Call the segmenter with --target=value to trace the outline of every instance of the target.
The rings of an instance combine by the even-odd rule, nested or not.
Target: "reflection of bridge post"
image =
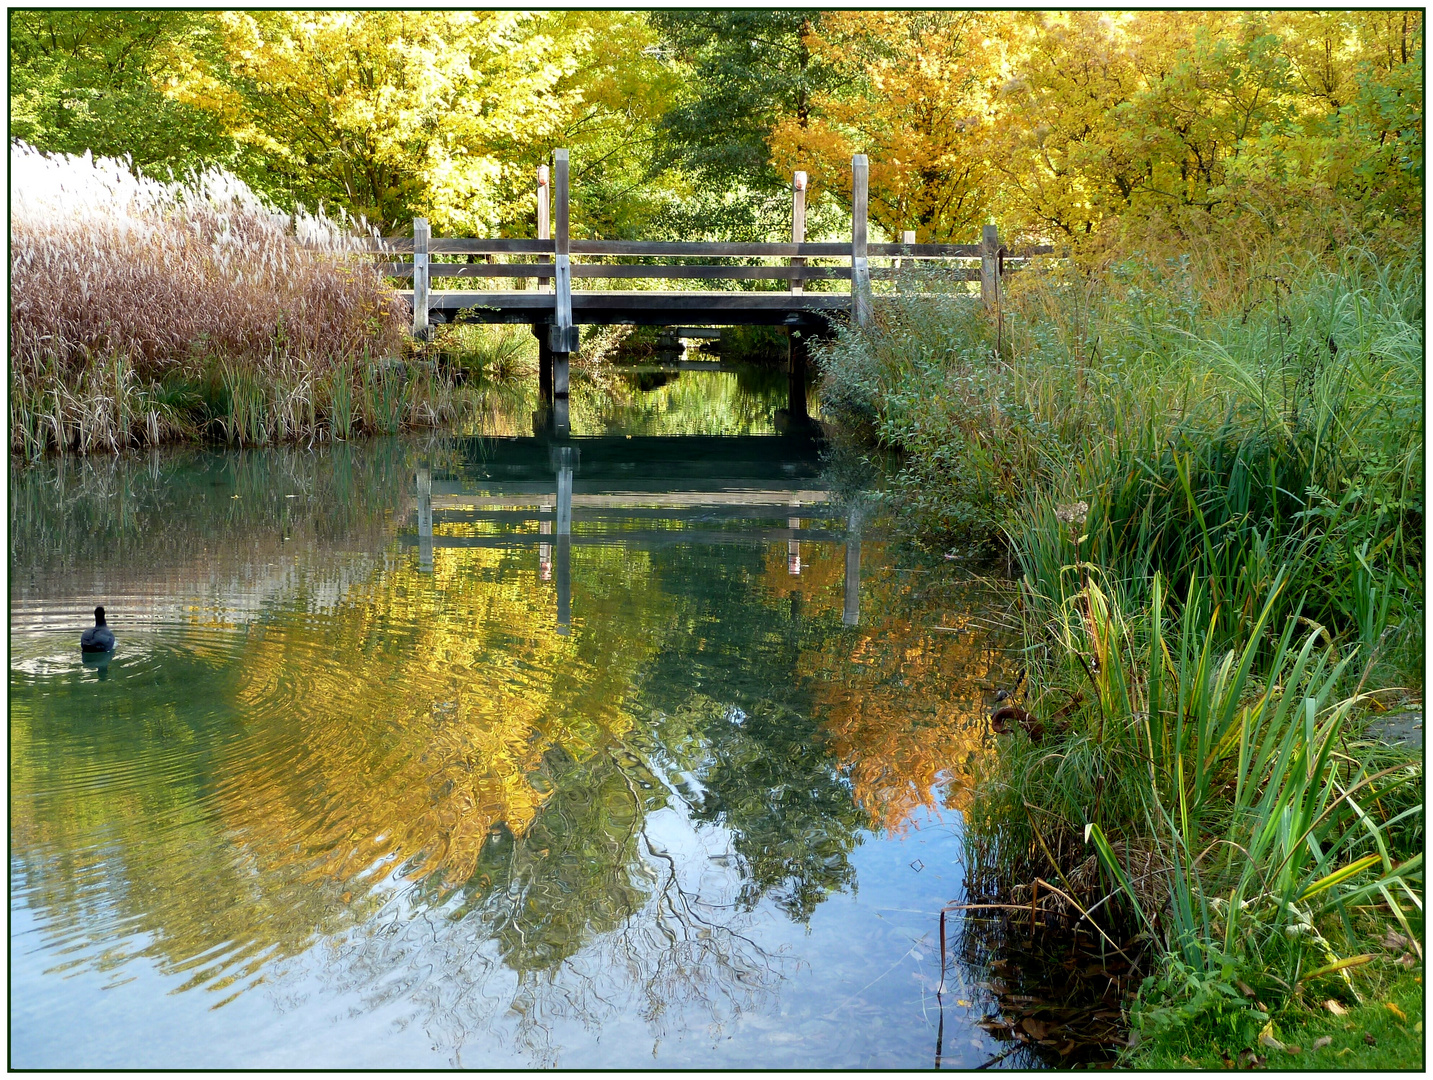
[[[433,551],[433,519],[431,489],[431,475],[429,467],[425,464],[418,467],[416,481],[418,505],[417,509],[419,544],[419,566],[422,571],[431,572],[434,566]]]
[[[806,331],[788,327],[789,356],[788,369],[789,378],[788,389],[788,409],[789,423],[802,424],[809,420],[806,395],[807,371],[807,355],[808,349]]]
[[[849,512],[847,538],[845,548],[845,565],[843,623],[852,626],[857,625],[859,618],[860,559],[860,512],[854,508]]]
[[[539,542],[540,580],[545,582],[552,579],[553,566],[551,542]],[[539,534],[543,536],[551,536],[553,531],[553,521],[548,517],[553,511],[553,507],[543,503],[540,507]]]
[[[557,502],[555,519],[557,607],[557,633],[564,636],[570,633],[571,611],[570,549],[573,477],[577,461],[577,449],[568,445],[553,448],[554,463],[557,467]]]
[[[788,575],[799,576],[801,572],[800,541],[792,537],[788,542]],[[801,517],[791,515],[788,519],[788,527],[793,533],[799,530],[801,526]]]

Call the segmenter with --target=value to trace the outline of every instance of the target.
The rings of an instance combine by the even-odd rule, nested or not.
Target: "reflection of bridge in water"
[[[496,548],[535,547],[540,581],[556,580],[558,634],[569,633],[571,621],[571,549],[573,545],[759,544],[785,541],[790,576],[802,574],[802,542],[842,542],[845,547],[843,622],[854,626],[859,618],[860,510],[839,505],[821,485],[817,436],[804,432],[774,436],[597,436],[559,442],[541,438],[473,439],[465,448],[461,467],[436,476],[426,465],[417,470],[417,532],[404,539],[417,545],[421,570],[432,571],[434,548]],[[449,524],[488,526],[486,531],[447,536],[434,528]],[[583,527],[574,535],[574,520]]]

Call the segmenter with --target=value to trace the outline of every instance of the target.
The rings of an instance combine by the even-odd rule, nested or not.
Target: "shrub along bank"
[[[1421,701],[1423,590],[1422,271],[1416,261],[1383,261],[1352,251],[1334,265],[1289,265],[1235,279],[1178,261],[1130,260],[1094,273],[1076,268],[1022,276],[997,322],[966,297],[939,297],[931,282],[910,282],[869,332],[846,332],[822,354],[825,411],[839,410],[872,440],[902,453],[888,492],[892,514],[921,541],[954,554],[1005,550],[1018,570],[1018,605],[1026,630],[1028,682],[995,722],[1010,732],[970,814],[971,857],[982,876],[1029,902],[1026,883],[1047,878],[1071,899],[1045,895],[1074,919],[1084,913],[1116,942],[1133,933],[1147,945],[1148,979],[1130,1014],[1148,1055],[1191,1044],[1266,1054],[1282,1025],[1303,1023],[1305,1005],[1331,999],[1352,1009],[1378,990],[1386,934],[1401,935],[1421,957],[1422,762],[1365,731],[1378,710]]]
[[[135,177],[124,160],[42,154],[19,143],[12,148],[10,449],[32,456],[49,449],[110,450],[183,438],[214,437],[250,444],[301,438],[335,438],[443,423],[471,406],[472,390],[456,387],[434,356],[414,351],[406,336],[407,310],[358,249],[359,231],[315,213],[277,214],[230,175],[216,171],[169,183]]]

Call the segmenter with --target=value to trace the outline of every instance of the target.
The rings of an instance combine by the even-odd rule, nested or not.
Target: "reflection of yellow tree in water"
[[[983,733],[984,685],[1001,679],[1007,670],[1002,654],[991,647],[991,634],[971,625],[968,613],[976,608],[977,599],[947,590],[942,607],[914,594],[926,574],[890,567],[879,544],[868,544],[867,575],[861,582],[861,620],[854,637],[834,635],[803,651],[797,672],[814,688],[813,715],[820,723],[831,754],[848,772],[856,799],[880,827],[899,830],[916,807],[930,804],[930,789],[945,774],[950,783],[946,803],[960,809],[968,803],[968,788],[962,778],[986,750]],[[801,579],[815,609],[840,608],[844,566],[842,548],[824,545],[800,578],[787,576],[785,547],[768,552],[765,578],[769,589],[779,589],[784,577],[791,591]],[[957,633],[932,629],[936,624],[957,628]]]
[[[536,568],[515,568],[510,561],[530,556],[492,549],[440,550],[431,576],[405,561],[377,575],[367,588],[352,595],[335,617],[316,622],[292,618],[269,626],[247,654],[238,699],[253,723],[259,759],[221,790],[225,816],[242,832],[247,847],[278,863],[302,862],[314,876],[350,880],[381,861],[401,859],[406,875],[420,879],[441,870],[445,888],[472,878],[484,846],[498,825],[521,837],[546,797],[538,773],[546,751],[554,747],[581,760],[631,727],[621,701],[653,645],[651,635],[622,635],[616,625],[599,635],[559,636],[554,631],[552,590],[537,581]],[[583,551],[583,563],[632,562],[633,554],[602,548]],[[601,566],[583,566],[585,586],[602,580]]]

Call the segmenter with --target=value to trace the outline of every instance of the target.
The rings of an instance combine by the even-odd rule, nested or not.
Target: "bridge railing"
[[[995,225],[986,225],[980,243],[914,243],[915,233],[906,230],[900,243],[867,242],[867,158],[856,154],[852,164],[852,238],[850,242],[811,242],[804,240],[806,173],[797,171],[793,179],[792,242],[750,243],[572,239],[569,234],[568,151],[556,150],[551,177],[546,165],[538,169],[536,189],[536,239],[432,237],[426,220],[415,218],[413,236],[386,238],[374,251],[388,256],[409,255],[408,260],[381,262],[379,268],[386,276],[413,278],[414,335],[426,336],[431,320],[445,316],[433,308],[432,278],[511,279],[516,283],[536,279],[538,290],[552,289],[550,349],[560,354],[575,351],[577,336],[571,313],[571,280],[772,280],[788,282],[793,297],[803,295],[807,281],[850,280],[850,310],[857,323],[867,323],[871,315],[871,281],[895,279],[909,262],[928,260],[980,262],[978,266],[951,266],[947,275],[957,280],[981,281],[982,299],[990,307],[998,307],[1001,277],[1020,270],[1029,256],[1053,253],[1051,246],[1035,246],[1013,252],[1001,245]],[[787,265],[730,265],[669,262],[643,265],[572,262],[573,256],[666,259],[783,259]],[[521,294],[480,292],[461,295],[470,307],[486,307]],[[468,264],[432,262],[433,255],[468,255]],[[494,256],[537,256],[536,262],[494,262]],[[808,259],[849,260],[848,266],[814,266]],[[869,266],[870,258],[892,259],[891,266]]]

